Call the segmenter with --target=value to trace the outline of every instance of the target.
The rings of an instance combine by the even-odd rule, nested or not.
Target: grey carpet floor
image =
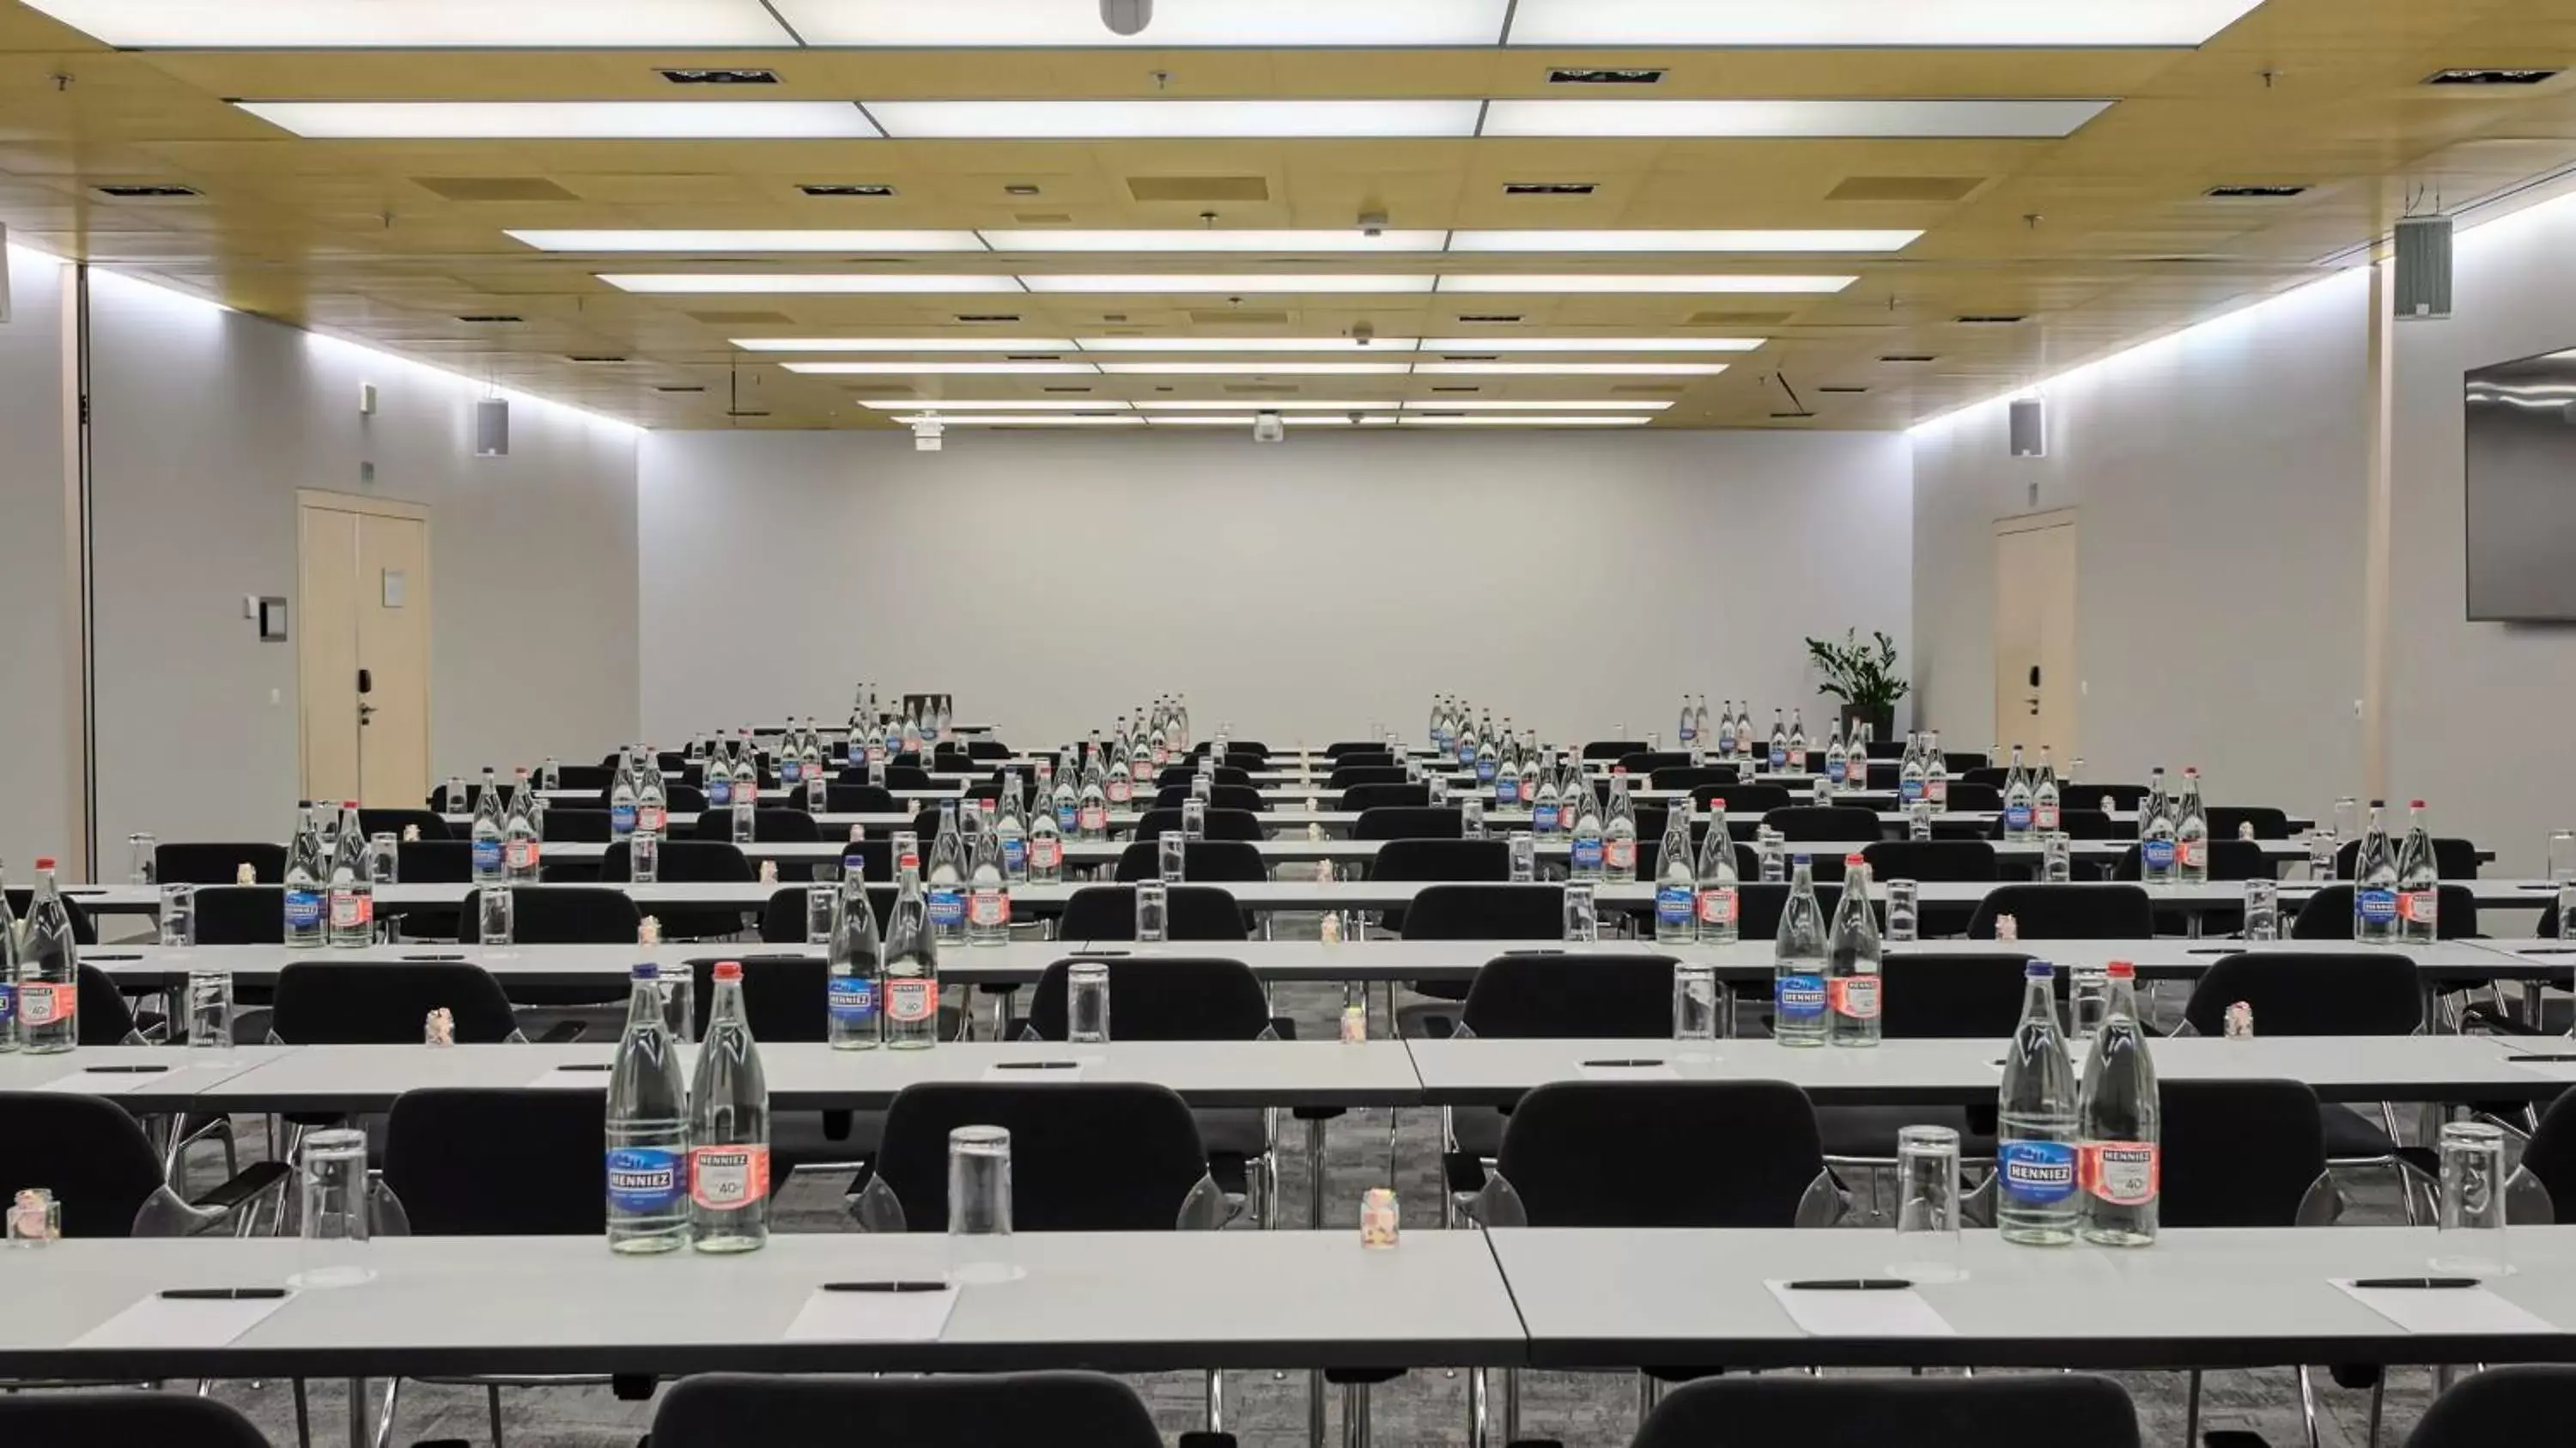
[[[513,1448],[632,1448],[650,1422],[650,1404],[618,1402],[605,1388],[503,1389],[501,1427]],[[1628,1442],[1638,1420],[1635,1382],[1624,1374],[1526,1374],[1522,1392],[1522,1434],[1589,1448],[1615,1448]],[[1373,1392],[1373,1442],[1386,1448],[1466,1442],[1466,1378],[1434,1368],[1414,1372]],[[2281,1448],[2305,1441],[2293,1374],[2284,1370],[2214,1372],[2203,1390],[2203,1429],[2251,1429]],[[1307,1441],[1307,1383],[1304,1374],[1237,1372],[1228,1375],[1228,1426],[1247,1448],[1292,1448]],[[1361,1191],[1386,1182],[1390,1123],[1386,1112],[1358,1111],[1332,1123],[1327,1150],[1327,1225],[1355,1233]],[[395,1445],[445,1439],[481,1446],[492,1441],[483,1389],[404,1383],[392,1435]],[[1408,1231],[1437,1229],[1439,1114],[1415,1109],[1395,1123],[1394,1179]],[[777,1230],[801,1232],[848,1231],[839,1181],[797,1177],[779,1197]],[[2185,1392],[2180,1375],[2125,1375],[2150,1445],[2184,1445]],[[1134,1379],[1168,1436],[1201,1426],[1203,1378],[1177,1372]],[[280,1447],[298,1441],[291,1396],[285,1383],[219,1384],[216,1395],[243,1408]],[[2331,1448],[2367,1448],[2367,1394],[2338,1389],[2317,1373],[2321,1442]],[[1336,987],[1281,988],[1276,1003],[1310,1037],[1331,1033],[1341,999]],[[2382,1443],[2400,1443],[2430,1394],[2427,1371],[2392,1373]],[[309,1389],[314,1442],[340,1443],[346,1431],[344,1384],[315,1382]],[[2352,1181],[2347,1222],[2403,1221],[2384,1177]],[[1302,1136],[1282,1142],[1284,1180],[1303,1182]],[[1331,1404],[1332,1432],[1339,1433],[1339,1403]],[[1245,1290],[1294,1290],[1276,1283]]]

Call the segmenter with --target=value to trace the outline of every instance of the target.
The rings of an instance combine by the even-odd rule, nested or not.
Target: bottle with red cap
[[[1870,868],[1859,852],[1846,855],[1843,889],[1828,935],[1827,981],[1828,1042],[1837,1047],[1876,1047],[1882,1040],[1881,958],[1883,949],[1869,897]]]
[[[2438,938],[2439,865],[2425,816],[2426,801],[2417,799],[2410,801],[2409,829],[2397,853],[2397,900],[2398,934],[2402,941],[2429,943]]]
[[[738,961],[721,961],[712,968],[713,998],[704,1039],[698,1049],[691,1092],[688,1177],[693,1245],[701,1252],[740,1252],[758,1249],[767,1239],[771,1181],[769,1105],[761,1059],[747,1019],[743,995],[743,967]]]
[[[2160,1179],[2160,1107],[2157,1080],[2138,1015],[2133,964],[2115,960],[2108,965],[2109,991],[2103,1022],[2086,1056],[2078,1106],[2077,1184],[2081,1203],[2081,1233],[2087,1240],[2104,1246],[2130,1247],[2151,1245],[2157,1234]]]
[[[18,1011],[22,1049],[31,1054],[69,1052],[77,1044],[78,971],[77,951],[71,919],[56,882],[56,861],[49,856],[36,860],[37,885],[23,930],[18,969]]]

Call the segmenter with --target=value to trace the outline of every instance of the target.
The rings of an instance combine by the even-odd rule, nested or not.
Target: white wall
[[[1185,691],[1202,733],[1220,719],[1276,745],[1353,736],[1376,717],[1418,736],[1434,691],[1461,692],[1553,737],[1658,729],[1669,742],[1680,692],[1748,695],[1763,709],[1801,700],[1821,720],[1799,637],[1859,627],[1910,639],[1909,456],[1896,434],[1707,433],[1294,434],[1285,446],[1254,446],[1248,437],[985,432],[957,427],[940,454],[914,453],[908,437],[826,433],[651,433],[640,464],[645,732],[659,741],[793,712],[845,716],[854,681],[956,694],[962,715],[1002,724],[1011,740],[1047,744],[1075,737],[1160,691]]]
[[[432,510],[432,774],[600,753],[635,734],[637,672],[634,429],[524,399],[513,404],[511,456],[484,460],[472,455],[469,406],[481,389],[471,382],[102,272],[92,283],[97,700],[102,867],[121,870],[125,834],[150,829],[165,839],[276,838],[299,795],[296,645],[259,642],[240,605],[244,594],[297,594],[297,488],[376,494],[424,503]],[[360,382],[380,386],[379,415],[360,418]],[[361,459],[377,463],[377,483],[360,486]]]
[[[13,248],[8,259],[12,318],[0,327],[0,620],[5,620],[5,645],[0,647],[0,694],[9,700],[8,725],[0,745],[0,856],[16,885],[28,885],[34,857],[70,853],[77,781],[73,774],[67,696],[74,642],[66,628],[64,412],[61,297],[65,267],[40,253]]]

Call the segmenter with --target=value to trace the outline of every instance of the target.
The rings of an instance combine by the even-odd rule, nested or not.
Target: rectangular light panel
[[[1338,376],[1367,376],[1404,375],[1412,369],[1408,362],[1367,363],[1344,362],[1285,361],[1281,362],[1135,362],[1131,363],[1107,362],[1095,364],[1102,373],[1117,375],[1214,376],[1269,375]]]
[[[1255,252],[1378,252],[1411,253],[1440,252],[1449,233],[1438,230],[1386,231],[1374,237],[1359,230],[985,230],[979,235],[995,252],[1066,252],[1191,253]]]
[[[963,416],[917,414],[897,417],[894,421],[907,425],[918,422],[935,420],[946,426],[974,425],[1020,427],[1143,426],[1148,419],[1136,414],[1079,415],[1017,415],[991,414]]]
[[[1587,362],[1565,363],[1531,362],[1422,362],[1414,368],[1415,373],[1427,375],[1559,375],[1712,376],[1725,372],[1729,364],[1719,363]]]
[[[1673,406],[1669,401],[1620,400],[1589,400],[1567,401],[1502,399],[1454,399],[1424,400],[1416,399],[1403,404],[1409,410],[1442,411],[1539,412],[1661,412]]]
[[[1412,352],[1417,344],[1410,338],[1377,338],[1366,344],[1347,337],[1315,338],[1100,337],[1079,339],[1079,346],[1086,352],[1162,353],[1167,352]]]
[[[1266,100],[874,101],[867,107],[887,136],[899,139],[989,139],[1034,140],[1160,138],[1461,138],[1477,135],[1478,100]]]
[[[831,230],[573,230],[505,229],[505,234],[541,251],[586,253],[707,252],[830,253],[982,252],[988,250],[974,231],[889,230],[885,231]]]
[[[1418,293],[1432,292],[1436,278],[1430,275],[1297,273],[1276,275],[1214,274],[1027,275],[1018,279],[1032,293],[1175,294],[1202,295]]]
[[[1839,292],[1854,283],[1858,277],[1821,275],[1672,275],[1593,273],[1589,274],[1443,275],[1437,279],[1440,293],[1574,294],[1580,293],[1697,294],[1735,293],[1820,294]]]
[[[629,292],[677,294],[1023,294],[1017,279],[1009,276],[957,275],[698,273],[597,274],[599,281]]]
[[[1454,252],[1522,253],[1569,252],[1675,253],[1881,253],[1899,251],[1923,235],[1920,230],[1674,230],[1460,230],[1450,234],[1448,249]]]
[[[1240,412],[1230,415],[1194,414],[1150,417],[1148,421],[1155,427],[1178,426],[1224,426],[1250,428],[1256,421],[1256,413]],[[1332,426],[1351,426],[1355,421],[1346,415],[1305,414],[1283,412],[1279,414],[1282,423],[1293,426],[1321,425]],[[1362,415],[1356,425],[1369,426],[1395,425],[1399,419],[1390,411],[1373,415]]]
[[[752,352],[1007,352],[1011,353],[1074,352],[1077,344],[1068,339],[942,337],[934,338],[729,338],[730,345]]]
[[[1101,23],[1098,7],[1083,0],[976,0],[963,4],[927,4],[914,0],[772,0],[779,13],[809,45],[866,47],[1134,47],[1150,49],[1208,47],[1491,46],[1501,40],[1509,0],[1300,0],[1293,4],[1235,0],[1158,0],[1150,26],[1135,36],[1116,36]]]
[[[1025,412],[1053,411],[1068,412],[1102,412],[1128,410],[1133,404],[1115,399],[1089,400],[1061,399],[1028,400],[1024,399],[905,399],[905,400],[865,400],[862,405],[871,410],[913,412],[927,410],[945,413],[955,411]]]
[[[1461,427],[1496,426],[1546,427],[1595,427],[1642,426],[1654,420],[1644,416],[1503,415],[1449,417],[1408,413],[1400,418],[1404,426],[1438,426]]]
[[[1267,400],[1253,405],[1239,399],[1211,400],[1186,400],[1156,399],[1134,402],[1133,406],[1147,412],[1173,412],[1216,411],[1241,413],[1254,406],[1259,410],[1287,412],[1294,411],[1342,412],[1392,409],[1401,404],[1391,400],[1345,401],[1291,399]]]
[[[1658,100],[1492,100],[1480,135],[1490,138],[2061,138],[2071,133],[2110,106],[2109,100],[1938,99],[1861,100],[1842,99]]]
[[[1803,47],[1984,46],[2197,46],[2254,8],[2261,0],[1922,0],[1800,0],[1784,4],[1729,3],[1725,0],[1519,0],[1508,43],[1527,46],[1799,46]]]
[[[856,105],[835,101],[700,102],[558,101],[466,102],[434,101],[238,101],[237,108],[304,138],[328,139],[874,139],[880,134]]]
[[[846,361],[817,361],[780,363],[785,372],[812,375],[950,375],[1029,376],[1098,375],[1092,364],[1071,362]]]
[[[399,3],[395,0],[257,0],[231,5],[202,0],[28,0],[29,6],[113,46],[129,48],[249,48],[266,49],[388,47],[436,48],[783,47],[795,42],[757,0],[506,0],[430,0],[426,3]]]
[[[1693,352],[1741,353],[1758,349],[1768,339],[1715,337],[1555,338],[1514,337],[1486,339],[1453,338],[1423,340],[1417,345],[1423,353],[1561,352],[1570,353]]]

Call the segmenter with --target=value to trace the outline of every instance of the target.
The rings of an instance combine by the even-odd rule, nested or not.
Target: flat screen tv
[[[2465,518],[2467,616],[2471,621],[2576,621],[2576,347],[2475,369],[2465,374]]]

